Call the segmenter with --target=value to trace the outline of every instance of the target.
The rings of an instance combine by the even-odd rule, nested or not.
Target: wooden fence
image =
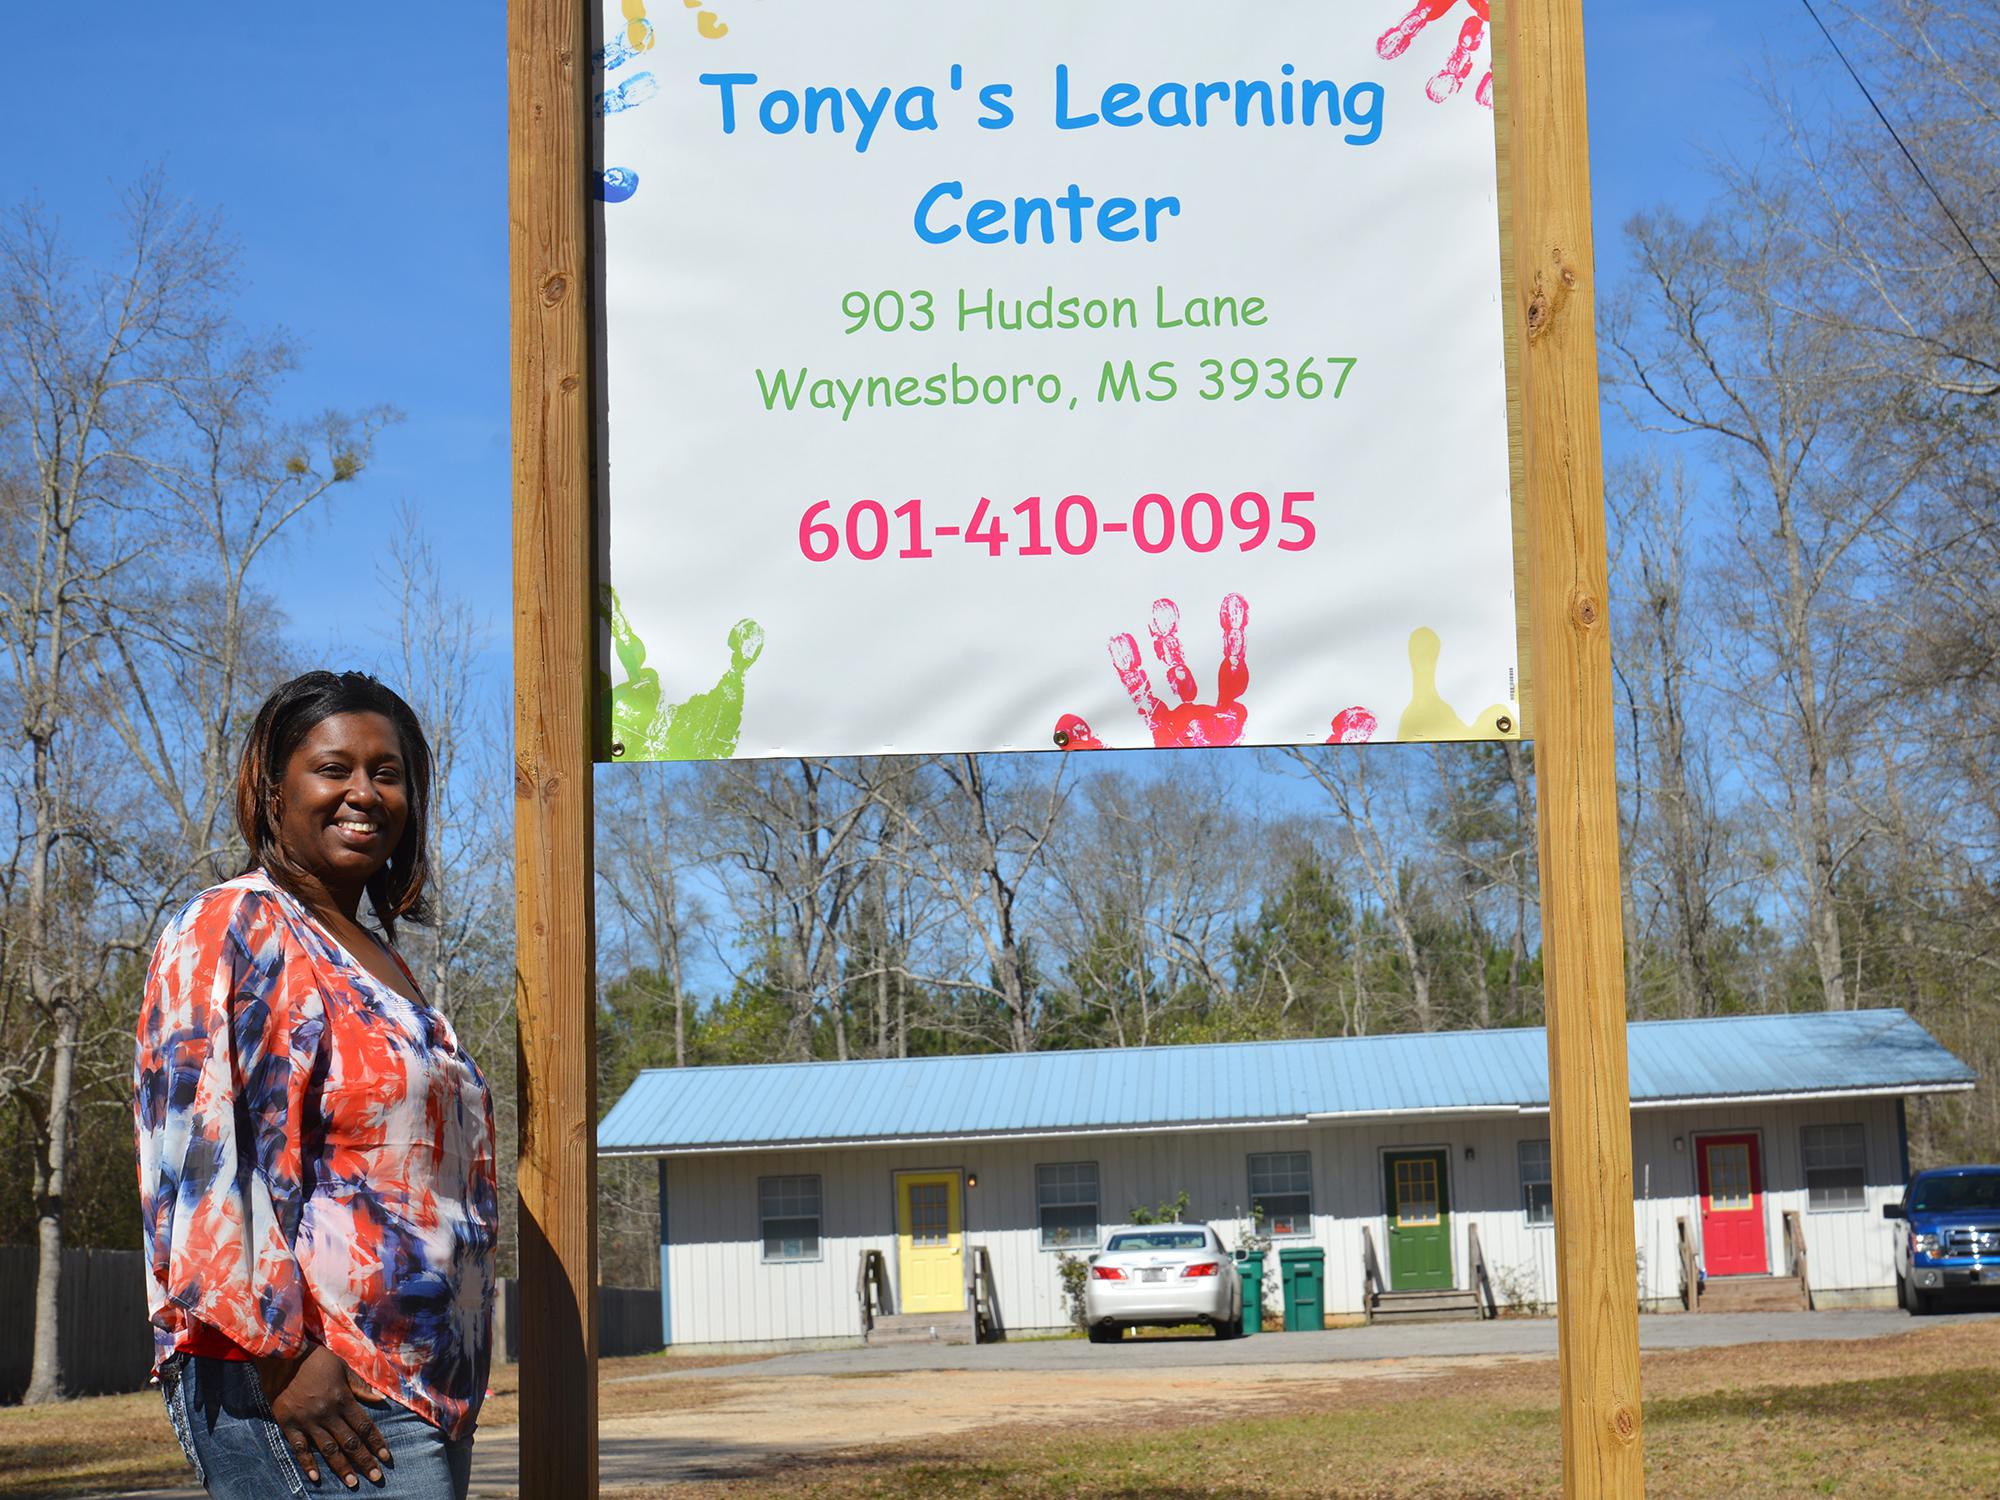
[[[140,1251],[65,1249],[60,1287],[58,1336],[63,1362],[63,1388],[68,1395],[105,1394],[143,1389],[148,1380],[152,1356],[151,1332],[147,1319],[143,1259]],[[17,1402],[28,1387],[32,1364],[35,1286],[39,1252],[34,1247],[0,1247],[0,1402]]]
[[[654,1289],[598,1286],[599,1357],[608,1358],[649,1353],[662,1349],[660,1293]],[[510,1363],[518,1359],[518,1283],[512,1277],[502,1282],[496,1305],[496,1351]]]
[[[148,1381],[152,1356],[142,1253],[137,1251],[71,1249],[64,1252],[59,1332],[66,1395],[109,1394],[143,1389]],[[38,1253],[34,1247],[0,1247],[0,1405],[19,1401],[30,1379],[32,1360],[33,1312]],[[659,1293],[654,1289],[599,1287],[600,1352],[604,1358],[645,1353],[662,1348]],[[516,1318],[518,1287],[512,1278],[502,1281],[496,1307],[496,1350],[510,1361],[517,1357]]]

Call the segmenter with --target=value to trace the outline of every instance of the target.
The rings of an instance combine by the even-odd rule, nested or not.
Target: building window
[[[1802,1160],[1809,1210],[1859,1209],[1865,1206],[1865,1168],[1863,1130],[1859,1123],[1802,1127]]]
[[[1040,1244],[1044,1248],[1095,1247],[1099,1241],[1098,1226],[1099,1204],[1098,1171],[1095,1161],[1036,1165],[1036,1191]]]
[[[821,1183],[818,1175],[796,1175],[759,1178],[758,1189],[763,1261],[769,1262],[808,1261],[820,1258]]]
[[[1441,1195],[1439,1189],[1440,1157],[1428,1154],[1398,1158],[1394,1162],[1394,1227],[1429,1227],[1442,1225]]]
[[[1265,1232],[1274,1237],[1309,1236],[1312,1232],[1309,1152],[1280,1152],[1251,1155],[1249,1159],[1249,1186],[1253,1212],[1261,1216]]]
[[[1530,1225],[1553,1225],[1551,1147],[1549,1139],[1521,1140],[1516,1146],[1525,1222]]]

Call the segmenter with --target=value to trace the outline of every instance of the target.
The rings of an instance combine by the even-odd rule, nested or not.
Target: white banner
[[[1479,0],[1268,0],[1253,7],[1150,0],[921,5],[905,0],[712,0],[713,10],[608,3],[598,69],[607,422],[611,740],[620,759],[1512,737],[1519,725],[1490,76]]]

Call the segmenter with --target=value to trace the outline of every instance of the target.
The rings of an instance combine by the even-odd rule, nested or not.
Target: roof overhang
[[[945,1132],[847,1138],[819,1137],[747,1142],[700,1143],[674,1146],[628,1146],[599,1148],[600,1157],[638,1156],[643,1157],[724,1154],[786,1150],[824,1150],[1105,1137],[1303,1127],[1313,1121],[1304,1115],[1269,1118],[1165,1123],[1147,1122],[1128,1125],[1089,1125],[1002,1131]]]
[[[1473,1106],[1457,1106],[1433,1108],[1418,1107],[1378,1110],[1312,1112],[1306,1115],[1303,1124],[1357,1124],[1375,1121],[1396,1122],[1415,1120],[1514,1117],[1534,1107],[1513,1103]]]
[[[1658,1098],[1632,1101],[1633,1110],[1729,1106],[1748,1104],[1771,1104],[1846,1099],[1891,1097],[1968,1092],[1977,1087],[1973,1080],[1943,1083],[1913,1083],[1857,1088]],[[1539,1105],[1535,1112],[1547,1113],[1548,1105]]]
[[[1546,1116],[1550,1105],[1543,1103],[1312,1113],[1279,1117],[1183,1122],[1146,1122],[1128,1125],[1084,1125],[1004,1131],[942,1132],[862,1137],[818,1137],[663,1145],[599,1147],[598,1156],[608,1158],[725,1155],[807,1150],[837,1150],[1213,1132],[1303,1128],[1316,1125],[1346,1125],[1423,1120],[1490,1119]],[[1917,1083],[1858,1088],[1635,1099],[1630,1106],[1635,1111],[1767,1105],[1830,1100],[1970,1092],[1974,1081]]]

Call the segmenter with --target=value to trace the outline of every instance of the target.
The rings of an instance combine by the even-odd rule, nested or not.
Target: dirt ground
[[[764,1374],[751,1361],[654,1358],[607,1361],[601,1371],[603,1492],[611,1495],[748,1500],[752,1497],[941,1496],[1003,1492],[1024,1496],[1523,1495],[1544,1493],[1556,1444],[1557,1365],[1543,1354],[1207,1366]],[[1661,1496],[1926,1493],[2000,1493],[2000,1319],[1929,1324],[1895,1336],[1654,1352],[1642,1357],[1649,1487]],[[193,1495],[155,1394],[0,1411],[0,1496]],[[513,1494],[518,1446],[517,1371],[497,1373],[475,1452],[474,1496]],[[1358,1490],[1338,1469],[1366,1474]],[[1890,1486],[1894,1475],[1926,1488]]]
[[[672,1410],[634,1411],[654,1401],[633,1386],[609,1387],[600,1432],[608,1484],[645,1477],[616,1457],[640,1445],[651,1452],[653,1476],[659,1473],[658,1456],[669,1455],[705,1479],[751,1474],[822,1452],[922,1442],[1009,1424],[1045,1430],[1067,1426],[1217,1417],[1232,1411],[1318,1405],[1343,1386],[1435,1381],[1467,1370],[1521,1364],[1547,1370],[1543,1357],[1432,1359],[1158,1370],[869,1372],[843,1375],[705,1380]],[[482,1425],[475,1461],[476,1492],[504,1493],[519,1429]],[[637,1385],[676,1386],[683,1382],[637,1378]]]
[[[845,1440],[809,1446],[801,1432],[782,1443],[794,1456],[728,1475],[723,1469],[665,1484],[607,1462],[604,1491],[638,1500],[839,1500],[864,1496],[930,1500],[1001,1493],[1027,1500],[1241,1500],[1277,1496],[1511,1500],[1559,1493],[1558,1365],[1545,1357],[1479,1357],[1216,1371],[1161,1371],[1158,1378],[1085,1376],[1057,1391],[1050,1375],[1029,1376],[1013,1407],[987,1407],[982,1421],[965,1407],[1001,1389],[984,1381],[947,1383],[937,1374],[860,1381],[882,1404],[850,1407],[857,1424]],[[1926,1327],[1897,1337],[1658,1352],[1643,1356],[1648,1493],[1664,1500],[1788,1500],[1794,1496],[2000,1495],[2000,1321]],[[741,1399],[785,1420],[811,1421],[821,1398],[805,1381],[785,1380],[788,1390],[729,1395],[706,1410],[715,1419]],[[954,1422],[952,1442],[938,1443],[941,1419]],[[622,1446],[607,1437],[607,1459]]]
[[[1011,1371],[943,1370],[770,1377],[718,1370],[696,1383],[633,1372],[606,1387],[601,1449],[605,1493],[679,1494],[680,1483],[735,1479],[754,1494],[780,1494],[805,1474],[896,1468],[942,1454],[1006,1459],[1065,1436],[1144,1440],[1221,1422],[1409,1407],[1412,1415],[1441,1401],[1454,1408],[1553,1414],[1559,1399],[1559,1367],[1547,1357],[1522,1355],[1123,1370]],[[1729,1411],[1737,1396],[1753,1406],[1788,1388],[1902,1380],[2000,1368],[2000,1321],[1928,1328],[1894,1338],[1763,1345],[1647,1354],[1642,1362],[1646,1401],[1665,1423],[1687,1405]],[[517,1431],[483,1427],[475,1461],[475,1496],[511,1494]]]

